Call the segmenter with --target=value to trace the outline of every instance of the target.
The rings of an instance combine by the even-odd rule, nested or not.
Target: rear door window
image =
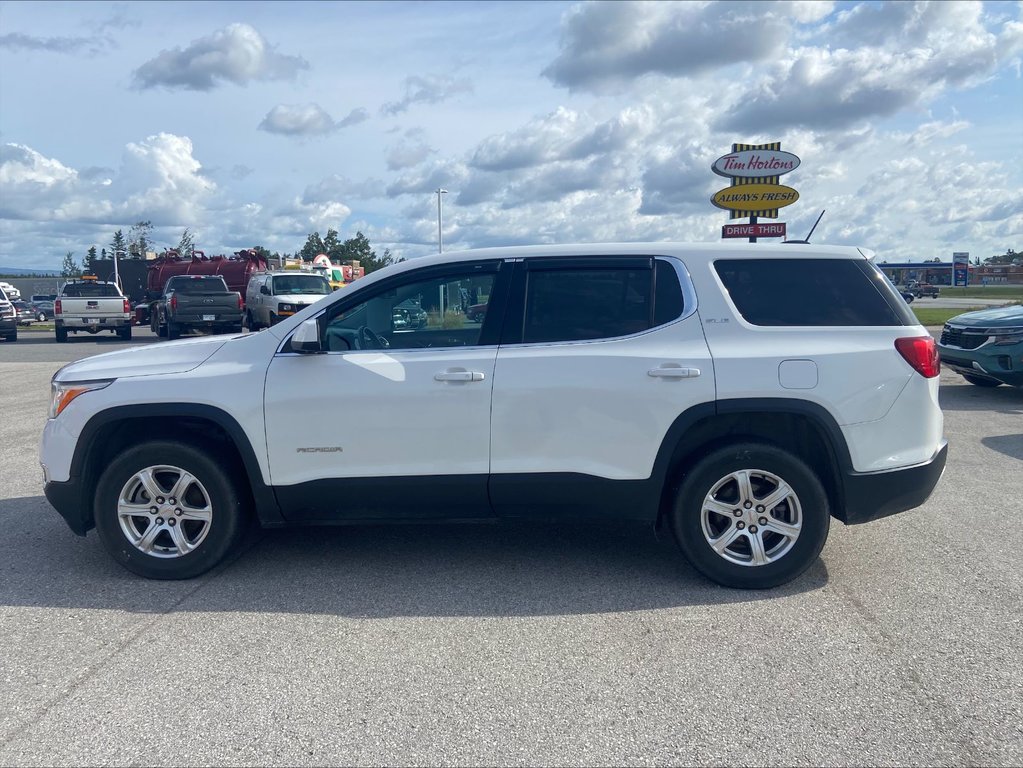
[[[878,269],[865,259],[759,258],[755,259],[722,259],[715,261],[714,267],[738,312],[750,324],[760,326],[899,326],[916,324],[915,318]]]
[[[535,260],[528,263],[522,336],[522,343],[544,343],[592,340],[628,336],[674,320],[682,315],[684,308],[683,295],[675,269],[667,261],[640,258],[578,259]]]

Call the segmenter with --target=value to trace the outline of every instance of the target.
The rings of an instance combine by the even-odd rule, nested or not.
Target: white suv
[[[187,578],[206,571],[228,554],[250,517],[267,527],[381,520],[436,520],[564,516],[587,521],[624,517],[670,529],[693,566],[723,585],[760,588],[782,584],[801,573],[820,555],[832,517],[851,525],[913,508],[925,502],[944,469],[947,448],[938,401],[939,365],[934,342],[866,253],[854,248],[795,245],[680,245],[657,243],[515,248],[469,251],[407,261],[376,272],[262,332],[114,352],[69,364],[54,376],[51,409],[40,446],[48,498],[78,535],[95,527],[112,556],[135,573],[156,578]],[[427,321],[418,327],[396,321],[399,304],[420,306]]]

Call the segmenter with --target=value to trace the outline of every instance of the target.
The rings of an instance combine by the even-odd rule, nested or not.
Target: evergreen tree
[[[119,258],[124,258],[128,252],[128,244],[122,232],[119,228],[114,234],[113,238],[109,246],[111,252],[111,256],[115,255]]]
[[[190,232],[188,228],[185,228],[178,245],[176,249],[182,258],[189,258],[193,256],[195,248],[193,235]]]
[[[61,270],[61,276],[65,278],[70,278],[79,277],[81,274],[81,270],[75,260],[71,251],[68,251],[64,258]]]
[[[97,259],[97,249],[95,244],[88,249],[85,261],[85,269],[90,272],[95,273],[95,263]]]

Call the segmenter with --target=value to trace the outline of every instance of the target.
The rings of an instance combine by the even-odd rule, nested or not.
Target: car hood
[[[69,364],[60,369],[54,377],[54,381],[83,381],[99,379],[182,373],[192,370],[204,362],[233,338],[229,336],[210,337],[157,343],[115,351],[86,358]]]
[[[948,322],[961,327],[983,327],[987,328],[1004,327],[1013,327],[1023,325],[1023,305],[1012,305],[969,312],[951,318]]]

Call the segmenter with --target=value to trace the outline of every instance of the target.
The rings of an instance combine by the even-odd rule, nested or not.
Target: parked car
[[[85,332],[95,334],[102,330],[111,330],[122,339],[130,340],[132,336],[132,321],[130,304],[116,284],[84,277],[80,279],[70,280],[62,287],[60,295],[54,302],[54,316],[55,338],[58,343],[66,343],[69,333]]]
[[[36,321],[43,322],[54,319],[54,300],[35,300],[30,303],[35,313]]]
[[[78,535],[94,527],[111,556],[133,572],[152,578],[190,578],[216,565],[236,546],[251,513],[265,526],[555,516],[582,520],[631,519],[670,532],[689,561],[712,580],[734,587],[768,588],[794,579],[818,559],[833,518],[855,525],[916,507],[927,499],[943,471],[947,450],[937,393],[939,368],[934,341],[865,253],[851,247],[649,243],[506,248],[439,254],[390,265],[257,334],[193,340],[86,358],[58,370],[40,450],[46,496]],[[396,330],[393,310],[410,300],[422,306],[452,283],[469,280],[490,298],[484,323]]]
[[[914,280],[910,280],[905,286],[905,290],[911,293],[917,298],[927,297],[938,298],[940,294],[940,290],[939,286]]]
[[[167,280],[162,297],[155,303],[151,318],[151,329],[160,336],[174,339],[191,330],[206,329],[224,333],[238,333],[242,332],[243,303],[241,293],[229,290],[224,278],[218,275],[177,275]]]
[[[487,309],[487,303],[480,303],[478,304],[470,305],[467,309],[465,314],[467,319],[473,322],[482,322],[485,317]]]
[[[18,325],[28,326],[37,320],[37,313],[30,303],[21,300],[17,300],[12,303],[15,309]]]
[[[995,387],[1004,384],[1023,387],[1023,304],[969,312],[952,317],[944,326],[938,347],[942,364],[963,376],[969,383],[983,387]]]
[[[18,326],[17,311],[2,287],[0,287],[0,337],[7,341],[17,341],[18,331]]]
[[[392,314],[393,326],[394,330],[416,330],[427,327],[429,320],[428,314],[416,301],[409,299],[395,306]]]
[[[38,303],[47,302],[52,304],[59,294],[32,294],[30,297],[29,302],[34,305]]]
[[[249,281],[245,297],[245,321],[248,328],[254,330],[275,325],[283,319],[295,314],[324,296],[332,293],[331,285],[323,275],[292,270],[255,274]]]

